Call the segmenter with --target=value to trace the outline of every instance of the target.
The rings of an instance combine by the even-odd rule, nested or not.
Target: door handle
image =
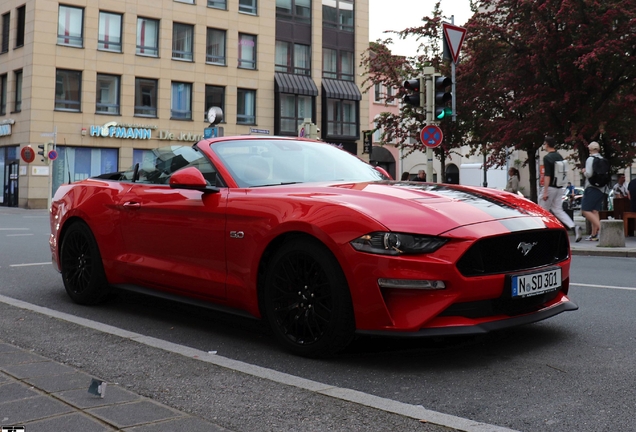
[[[129,209],[137,209],[141,207],[141,204],[138,202],[132,202],[128,201],[130,202],[125,202],[123,205],[124,208]]]

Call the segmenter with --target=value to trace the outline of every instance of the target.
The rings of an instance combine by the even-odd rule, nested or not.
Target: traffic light
[[[404,81],[403,86],[407,91],[412,92],[403,97],[403,103],[407,105],[417,106],[421,107],[424,106],[424,97],[423,93],[425,86],[424,79],[425,78],[421,77],[416,79],[406,80]]]
[[[40,149],[37,154],[41,156],[41,161],[44,162],[47,158],[48,149],[46,144],[39,144],[38,147]]]
[[[434,80],[435,95],[434,100],[435,107],[434,108],[434,118],[437,120],[447,119],[452,117],[452,108],[448,105],[452,99],[452,95],[449,87],[452,85],[452,81],[451,77],[435,75]]]

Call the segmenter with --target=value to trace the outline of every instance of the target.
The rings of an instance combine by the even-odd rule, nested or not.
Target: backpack
[[[555,161],[554,166],[555,185],[560,188],[566,186],[568,181],[567,179],[568,167],[568,162],[564,160],[558,160],[560,161]]]
[[[596,187],[603,187],[607,185],[611,180],[610,167],[610,163],[606,158],[602,157],[594,157],[593,164],[593,175],[589,179],[590,184]]]

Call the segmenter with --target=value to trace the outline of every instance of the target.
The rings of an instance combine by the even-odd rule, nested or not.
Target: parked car
[[[572,199],[570,200],[567,194],[567,189],[564,189],[564,193],[562,197],[562,202],[563,202],[562,206],[564,210],[568,211],[569,210],[578,210],[581,208],[581,204],[584,188],[582,187],[574,187],[574,193]]]
[[[391,336],[435,336],[477,334],[538,321],[579,307],[568,298],[570,261],[568,233],[555,217],[521,196],[486,188],[390,180],[383,173],[345,151],[325,143],[295,138],[242,136],[205,139],[191,146],[174,146],[153,150],[154,158],[125,171],[106,174],[59,187],[52,202],[50,247],[54,264],[71,299],[80,304],[99,304],[112,290],[123,289],[180,300],[263,319],[283,346],[299,355],[314,357],[329,355],[346,348],[356,333]]]

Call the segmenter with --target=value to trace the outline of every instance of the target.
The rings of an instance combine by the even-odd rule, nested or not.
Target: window
[[[354,29],[354,13],[353,1],[347,0],[322,0],[323,10],[323,26],[326,27],[353,33]]]
[[[116,52],[122,52],[122,15],[118,14],[100,11],[99,18],[98,43],[98,49]]]
[[[237,102],[237,124],[248,124],[252,125],[256,124],[255,109],[255,102],[256,90],[238,89]]]
[[[0,76],[0,115],[5,115],[6,113],[7,90],[7,75],[5,74]]]
[[[183,3],[191,4],[195,4],[194,0],[175,0],[175,1]]]
[[[207,29],[206,48],[206,62],[211,64],[224,65],[226,64],[225,50],[226,44],[226,31],[210,28]]]
[[[179,59],[191,61],[193,60],[193,46],[194,26],[185,24],[175,23],[173,25],[173,38],[172,59]]]
[[[17,17],[16,38],[16,42],[15,44],[16,48],[24,46],[25,28],[25,17],[26,11],[25,6],[20,6],[22,7],[17,8]]]
[[[122,173],[123,180],[133,181],[141,183],[158,184],[168,184],[170,176],[178,170],[188,167],[195,167],[199,170],[210,185],[219,185],[223,184],[221,178],[217,176],[217,171],[204,154],[190,147],[181,146],[162,147],[156,151],[141,149],[133,149],[133,164],[131,169]],[[138,163],[138,168],[137,172],[138,178],[134,179],[135,171],[134,171]]]
[[[291,94],[280,94],[280,111],[281,133],[292,134],[295,136],[298,134],[298,126],[303,123],[304,119],[313,117],[312,110],[312,97],[308,96],[295,95]]]
[[[276,0],[276,16],[280,19],[285,19],[303,23],[311,23],[311,0]]]
[[[310,62],[311,46],[299,44],[294,44],[290,42],[280,41],[276,41],[275,54],[275,70],[278,72],[282,72],[311,76],[311,60]]]
[[[207,121],[207,112],[209,108],[215,106],[220,108],[225,114],[225,107],[224,103],[225,97],[225,88],[220,86],[206,85],[205,88],[205,116],[204,120]]]
[[[107,114],[120,114],[120,105],[119,101],[120,97],[120,77],[115,75],[98,74],[97,75],[96,100],[96,113]]]
[[[256,35],[251,35],[239,33],[238,65],[239,68],[252,69],[256,69]]]
[[[341,50],[340,51],[332,49],[324,48],[323,51],[323,77],[326,78],[338,79],[350,81],[354,81],[354,57],[353,52]]]
[[[55,110],[62,111],[67,111],[80,112],[81,104],[81,72],[77,71],[58,69],[56,72],[55,99]]]
[[[395,99],[388,101],[386,99],[394,96],[394,92],[393,88],[385,86],[379,83],[374,85],[374,103],[380,103],[385,102],[386,104],[395,105],[396,102]]]
[[[173,82],[172,85],[171,110],[171,119],[192,120],[191,94],[192,90],[192,83]]]
[[[84,10],[82,8],[59,5],[58,31],[57,44],[62,45],[77,47],[83,47],[83,14]]]
[[[227,8],[227,4],[226,0],[208,0],[207,2],[207,6],[213,8],[221,9],[226,10]]]
[[[137,19],[137,30],[136,53],[139,55],[158,57],[159,43],[159,21],[154,19],[142,18],[141,17]]]
[[[357,136],[356,127],[357,122],[356,105],[356,101],[345,100],[327,99],[327,117],[328,135],[347,136]]]
[[[157,118],[157,91],[158,83],[156,79],[135,78],[135,98],[134,115],[142,117],[150,117]]]
[[[2,15],[2,36],[1,49],[0,53],[4,53],[8,52],[9,44],[10,21],[10,13],[5,13],[7,14]]]
[[[239,0],[239,12],[249,13],[250,14],[254,14],[254,16],[257,12],[257,0]]]
[[[58,144],[57,148],[58,158],[53,162],[52,177],[53,195],[62,184],[72,181],[77,181],[102,174],[117,172],[118,168],[119,153],[117,149],[108,148],[82,147],[78,147],[62,146]]]
[[[23,71],[19,70],[14,72],[15,76],[15,103],[14,112],[21,112],[22,92],[23,75]]]

